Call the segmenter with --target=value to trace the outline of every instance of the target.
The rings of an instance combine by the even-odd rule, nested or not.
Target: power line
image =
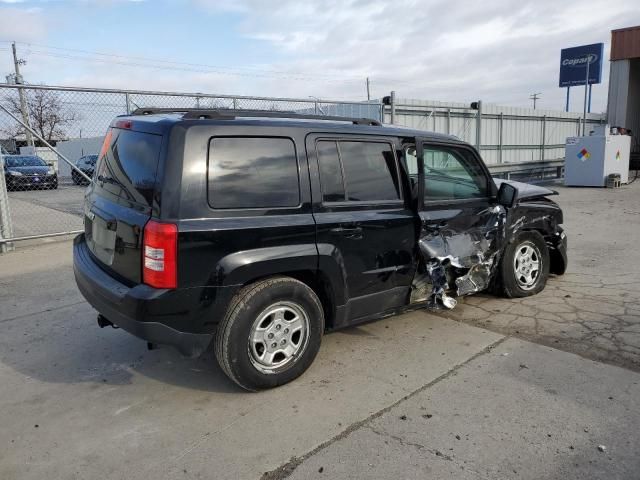
[[[81,56],[51,53],[42,51],[30,50],[29,55],[50,57],[62,59],[67,59],[75,61],[82,61],[109,64],[114,64],[132,67],[176,71],[188,71],[198,73],[209,73],[228,76],[236,76],[254,78],[271,78],[276,77],[291,80],[307,81],[315,79],[311,77],[301,76],[296,74],[286,75],[273,75],[258,73],[249,73],[233,72],[211,69],[182,67],[167,65],[159,65],[148,63],[130,62],[107,59],[91,58]],[[324,82],[337,83],[353,83],[362,81],[358,78],[347,78],[343,79],[335,78],[328,78],[324,79],[316,79]]]
[[[177,66],[194,67],[208,71],[214,71],[217,73],[223,73],[227,71],[232,74],[252,76],[257,74],[261,74],[265,76],[283,76],[288,77],[293,76],[297,77],[312,78],[322,77],[343,79],[346,77],[350,77],[354,79],[361,79],[361,75],[349,74],[338,74],[293,72],[281,70],[262,69],[255,67],[230,67],[198,63],[184,62],[139,56],[123,55],[99,52],[87,50],[52,46],[36,43],[21,43],[30,48],[33,46],[51,50],[84,54],[83,56],[75,56],[80,59],[93,59],[93,56],[117,59],[132,61],[142,61],[145,65],[154,64],[161,64]],[[44,52],[41,50],[32,50],[35,52],[51,56],[60,55],[53,52]],[[117,63],[109,61],[109,63]]]
[[[90,62],[119,65],[130,67],[175,71],[188,71],[198,73],[210,73],[218,75],[247,77],[252,78],[280,78],[289,80],[304,81],[314,80],[339,84],[351,83],[355,84],[362,81],[363,76],[351,74],[303,73],[280,70],[270,70],[253,67],[228,67],[196,63],[174,61],[137,56],[132,56],[53,46],[36,43],[17,42],[23,45],[29,47],[26,52],[30,55],[56,58],[66,60]],[[388,78],[369,78],[369,90],[371,84],[391,86],[399,84],[422,89],[427,87],[424,83]],[[0,44],[9,42],[1,39]],[[41,49],[33,49],[34,46]]]
[[[279,70],[260,69],[255,67],[228,67],[205,64],[158,59],[154,59],[147,57],[104,53],[87,50],[52,46],[36,43],[27,43],[17,42],[29,47],[26,53],[42,56],[65,59],[97,62],[145,68],[179,71],[190,71],[198,73],[213,73],[221,75],[263,78],[275,77],[299,81],[318,80],[339,83],[357,83],[362,81],[362,75],[352,74],[337,74],[301,72],[294,72]],[[424,83],[388,78],[370,78],[370,84],[386,85],[390,86],[400,84],[421,88],[425,87]],[[58,53],[45,50],[57,50],[69,53]],[[32,46],[41,47],[45,49],[31,49]],[[0,43],[8,42],[0,39]]]

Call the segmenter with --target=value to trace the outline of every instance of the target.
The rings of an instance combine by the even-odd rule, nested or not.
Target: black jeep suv
[[[376,121],[255,111],[142,109],[114,120],[107,132],[92,182],[86,192],[84,212],[85,232],[74,241],[74,272],[81,293],[97,309],[99,326],[117,326],[153,344],[171,344],[187,355],[199,355],[212,343],[220,366],[233,381],[250,391],[281,385],[303,374],[316,356],[324,332],[368,321],[409,307],[454,308],[456,297],[487,289],[511,297],[529,296],[543,290],[549,273],[563,274],[567,261],[561,209],[547,197],[555,193],[543,187],[494,181],[475,149],[454,137],[382,125]]]

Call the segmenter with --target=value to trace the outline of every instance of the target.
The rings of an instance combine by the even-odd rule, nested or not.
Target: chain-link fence
[[[92,174],[105,132],[114,117],[129,113],[139,108],[161,108],[184,109],[191,108],[261,110],[382,120],[382,106],[379,101],[363,102],[333,101],[311,97],[304,99],[215,95],[207,94],[36,86],[0,85],[0,152],[4,166],[0,175],[0,247],[5,250],[8,243],[20,240],[79,232],[82,228],[82,203],[84,190]],[[23,125],[28,121],[30,130]]]

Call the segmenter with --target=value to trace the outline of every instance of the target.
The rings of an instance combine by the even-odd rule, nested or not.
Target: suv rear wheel
[[[315,292],[304,283],[289,277],[276,277],[257,282],[243,288],[232,301],[225,317],[219,325],[215,336],[214,351],[219,364],[227,376],[243,388],[253,391],[280,386],[300,376],[312,363],[319,349],[324,328],[324,319],[322,306]]]
[[[548,248],[542,235],[535,231],[524,231],[517,234],[515,238],[505,249],[500,266],[501,291],[504,295],[511,298],[525,297],[537,294],[545,288],[550,268],[550,260]]]

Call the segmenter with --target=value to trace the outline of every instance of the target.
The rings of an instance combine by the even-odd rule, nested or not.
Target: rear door
[[[404,199],[395,150],[395,139],[375,137],[309,135],[307,139],[307,151],[312,163],[316,163],[319,175],[319,191],[314,192],[314,216],[317,226],[317,242],[321,250],[330,252],[343,271],[347,304],[346,320],[354,320],[404,304],[409,282],[404,281],[413,267],[412,257],[415,245],[415,229],[414,214]]]
[[[152,215],[156,190],[156,177],[163,139],[162,135],[153,134],[130,129],[112,127],[107,132],[99,157],[93,181],[87,190],[85,198],[85,237],[90,250],[103,267],[128,284],[137,284],[142,282],[141,251],[143,230],[146,223]],[[130,126],[132,122],[122,122]]]

